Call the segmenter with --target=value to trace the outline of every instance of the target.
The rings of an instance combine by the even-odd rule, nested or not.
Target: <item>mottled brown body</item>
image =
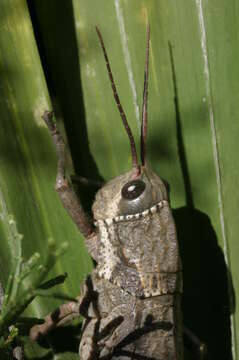
[[[99,295],[98,300],[98,317],[90,310],[91,319],[85,323],[80,346],[80,358],[83,360],[90,360],[107,357],[108,359],[121,360],[137,359],[141,359],[170,360],[183,360],[182,335],[182,323],[180,305],[180,294],[158,296],[141,299],[112,284],[108,281],[98,277],[98,274],[94,272],[92,278],[94,289]],[[120,314],[125,320],[106,338],[96,344],[91,341],[95,336],[97,326],[100,333],[112,320],[117,318]]]
[[[182,272],[175,226],[167,199],[166,189],[161,179],[149,169],[141,168],[141,175],[136,178],[144,181],[146,187],[139,202],[127,214],[121,208],[125,209],[121,193],[122,187],[135,177],[134,170],[114,179],[107,184],[98,192],[93,208],[98,233],[97,266],[92,276],[92,284],[97,300],[95,304],[97,310],[94,314],[91,307],[83,332],[80,348],[81,360],[92,360],[96,354],[100,358],[104,356],[114,359],[120,359],[124,360],[144,356],[144,359],[170,360],[183,359],[182,331],[182,323],[180,305],[180,295],[182,291]],[[96,327],[99,333],[110,323],[120,316],[124,317],[122,321],[103,341],[94,342]],[[145,208],[144,204],[150,198],[151,206]],[[112,213],[114,217],[107,217]]]
[[[141,166],[138,162],[135,143],[118,96],[101,34],[97,29],[114,95],[115,100],[130,141],[132,160],[132,170],[109,181],[98,192],[92,208],[95,227],[93,227],[71,185],[65,177],[64,146],[62,138],[52,119],[52,113],[46,112],[43,117],[50,131],[56,146],[58,157],[58,170],[56,184],[56,189],[63,204],[85,238],[87,249],[97,265],[91,276],[87,278],[82,292],[77,301],[62,305],[56,312],[47,316],[43,325],[32,327],[31,338],[36,339],[45,334],[51,329],[81,314],[85,317],[79,351],[81,360],[113,359],[124,360],[183,360],[182,327],[182,319],[180,305],[180,299],[182,291],[182,272],[175,226],[168,200],[166,188],[162,180],[149,167],[146,162],[147,104],[149,42],[149,27],[148,25],[142,115],[141,142]]]
[[[101,277],[108,279],[128,292],[134,294],[138,297],[147,297],[166,294],[172,294],[176,292],[181,292],[181,272],[176,235],[174,224],[167,201],[162,201],[149,209],[135,215],[124,216],[122,221],[119,217],[112,219],[103,220],[98,221],[99,233],[99,240],[98,271]]]

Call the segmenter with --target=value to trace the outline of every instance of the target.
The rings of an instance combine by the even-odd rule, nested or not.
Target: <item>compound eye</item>
[[[133,200],[137,198],[144,192],[146,185],[142,180],[132,180],[124,185],[121,191],[122,197],[126,200]]]

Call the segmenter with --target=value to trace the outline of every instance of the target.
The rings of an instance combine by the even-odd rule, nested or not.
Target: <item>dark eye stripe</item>
[[[122,189],[121,193],[123,198],[127,200],[133,200],[137,198],[142,194],[145,189],[146,185],[145,184],[142,180],[134,180],[125,184]]]

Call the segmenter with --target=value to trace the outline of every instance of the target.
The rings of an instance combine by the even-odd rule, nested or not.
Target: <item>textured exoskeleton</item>
[[[180,295],[182,291],[182,277],[176,231],[170,208],[168,202],[166,189],[161,179],[146,167],[141,167],[140,175],[136,175],[134,170],[116,178],[107,183],[97,194],[93,207],[94,216],[98,230],[97,266],[91,277],[93,290],[97,294],[96,313],[90,308],[85,324],[80,347],[81,359],[94,359],[88,356],[93,348],[92,340],[96,330],[96,325],[99,335],[106,326],[119,317],[123,317],[122,322],[105,338],[97,344],[99,356],[113,354],[113,359],[131,359],[132,354],[144,356],[144,359],[182,359],[182,323],[180,307]]]
[[[148,25],[142,119],[141,142],[141,165],[138,164],[134,140],[118,96],[101,34],[97,31],[103,51],[116,102],[130,141],[133,166],[131,171],[108,182],[98,192],[93,206],[94,226],[89,221],[76,195],[65,177],[64,160],[64,146],[61,136],[52,120],[52,113],[46,112],[43,117],[52,135],[58,154],[58,173],[56,183],[56,188],[63,204],[85,237],[87,248],[97,264],[92,274],[87,277],[81,294],[77,301],[63,305],[53,314],[47,316],[43,325],[32,327],[31,336],[34,340],[51,329],[80,314],[85,317],[79,351],[81,360],[108,359],[128,360],[132,359],[147,360],[183,360],[182,327],[182,319],[180,305],[180,299],[182,291],[182,272],[175,226],[168,200],[166,188],[163,182],[149,167],[146,162],[147,102],[149,40],[149,27]]]

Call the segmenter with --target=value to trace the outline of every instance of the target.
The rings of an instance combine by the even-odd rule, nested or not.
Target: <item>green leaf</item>
[[[63,208],[54,190],[54,186],[56,171],[56,162],[55,151],[50,137],[41,116],[46,109],[53,108],[50,103],[44,75],[30,17],[27,3],[23,0],[17,2],[13,0],[9,1],[3,0],[0,5],[0,73],[1,77],[0,92],[0,109],[2,129],[0,136],[1,164],[0,175],[0,192],[1,206],[6,215],[13,214],[18,224],[19,232],[24,234],[23,249],[23,258],[27,259],[36,251],[40,253],[41,257],[47,257],[46,251],[50,237],[57,239],[57,249],[67,239],[71,239],[67,262],[64,257],[55,267],[50,276],[55,276],[66,271],[71,275],[63,287],[65,292],[75,296],[79,293],[80,282],[84,277],[86,272],[90,270],[91,262],[87,256],[81,236]],[[15,262],[12,256],[10,246],[3,228],[0,223],[1,281],[6,289],[7,279]],[[54,301],[38,300],[32,308],[32,315],[43,316],[58,304]]]
[[[36,296],[52,298],[63,300],[64,302],[75,301],[75,302],[78,301],[74,298],[66,295],[66,294],[59,292],[53,292],[47,291],[40,289],[38,291],[37,289],[34,293]]]
[[[24,234],[23,257],[27,258],[37,251],[45,257],[47,238],[56,238],[58,246],[66,240],[70,241],[70,249],[53,270],[52,276],[67,272],[69,276],[63,287],[63,292],[75,297],[86,274],[92,267],[83,244],[83,239],[61,205],[53,190],[56,170],[55,152],[48,133],[40,117],[44,110],[52,108],[49,101],[48,88],[54,100],[54,109],[58,119],[63,119],[76,173],[94,180],[107,180],[130,169],[131,161],[128,140],[115,105],[102,54],[95,31],[96,24],[103,34],[120,98],[138,144],[142,98],[146,27],[148,21],[151,27],[148,143],[147,150],[148,164],[170,184],[170,196],[178,231],[184,270],[184,322],[208,347],[208,359],[238,359],[238,332],[239,316],[234,300],[238,296],[239,282],[238,262],[239,250],[237,238],[239,231],[237,181],[238,175],[237,156],[238,150],[239,87],[238,6],[236,0],[189,1],[137,0],[100,0],[47,1],[33,0],[27,2],[33,18],[30,18],[26,1],[2,0],[0,4],[0,111],[2,127],[0,134],[1,165],[0,170],[0,194],[1,206],[7,214],[13,213],[19,225],[20,233]],[[1,280],[5,286],[14,262],[4,231],[0,226]],[[32,305],[32,314],[43,316],[58,303],[41,300]],[[94,190],[82,188],[80,194],[89,210],[94,196]],[[186,351],[186,359],[192,359],[190,353]],[[170,57],[169,41],[173,49]],[[175,72],[173,79],[172,56]]]

